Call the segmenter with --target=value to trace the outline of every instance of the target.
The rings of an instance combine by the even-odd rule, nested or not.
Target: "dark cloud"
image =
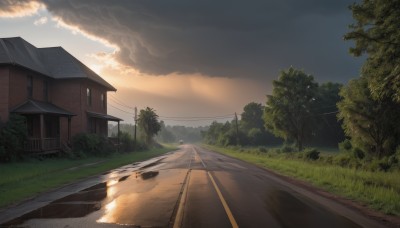
[[[268,79],[275,78],[279,71],[292,65],[306,70],[320,80],[347,81],[349,77],[357,76],[361,60],[355,60],[347,54],[349,44],[344,42],[342,38],[352,20],[348,7],[353,0],[322,1],[318,0],[262,0],[258,1],[224,0],[217,1],[213,0],[150,0],[121,0],[117,1],[101,0],[65,0],[61,1],[51,0],[43,0],[48,10],[68,24],[76,25],[88,33],[103,38],[121,47],[116,57],[122,63],[133,67],[145,73],[160,75],[174,72],[189,73],[200,73],[212,76],[243,77],[258,79]]]

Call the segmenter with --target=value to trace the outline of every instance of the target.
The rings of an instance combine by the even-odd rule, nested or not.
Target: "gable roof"
[[[55,79],[87,78],[88,79],[106,87],[109,91],[116,91],[116,89],[102,78],[77,59],[61,47],[41,48],[37,48],[20,37],[15,37],[11,38],[0,38],[0,64],[7,64],[18,65]]]
[[[65,116],[74,116],[76,115],[63,109],[53,104],[46,102],[36,101],[32,100],[28,100],[22,104],[10,111],[13,113],[24,114],[51,114]]]

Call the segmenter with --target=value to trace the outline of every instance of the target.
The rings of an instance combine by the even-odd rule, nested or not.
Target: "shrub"
[[[129,133],[125,132],[120,132],[120,151],[125,152],[129,152],[134,150],[134,141]]]
[[[115,147],[105,138],[101,136],[94,134],[88,134],[82,133],[74,136],[72,140],[73,150],[76,155],[84,153],[83,154],[99,156],[103,156],[111,153],[115,151]]]
[[[281,152],[286,153],[294,152],[296,150],[293,146],[287,145],[283,145],[283,146],[280,150]]]
[[[321,157],[323,159],[324,163],[329,164],[333,164],[333,156],[331,155],[328,155]]]
[[[268,152],[268,149],[265,147],[260,147],[258,148],[259,152],[266,153]]]
[[[346,152],[351,150],[352,149],[352,145],[350,140],[349,139],[345,139],[344,141],[338,144],[339,148],[340,151],[342,152]]]
[[[393,164],[390,163],[388,157],[384,157],[386,158],[378,159],[373,159],[363,167],[366,169],[372,171],[381,171],[386,172],[390,169]]]
[[[351,150],[354,157],[361,160],[365,157],[365,154],[361,149],[357,148],[352,148],[352,150]]]
[[[12,114],[7,122],[3,124],[0,130],[0,161],[8,161],[17,159],[21,159],[23,154],[23,146],[26,140],[27,136],[26,121],[25,117],[18,115]]]
[[[346,167],[350,164],[350,160],[352,159],[349,154],[345,153],[342,153],[338,154],[338,155],[334,157],[333,162],[333,163],[342,167]]]
[[[308,149],[304,150],[303,155],[304,153],[304,158],[310,160],[318,160],[320,156],[319,157],[320,153],[317,149],[313,148],[306,148]]]

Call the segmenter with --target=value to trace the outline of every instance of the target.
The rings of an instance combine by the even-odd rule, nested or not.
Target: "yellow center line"
[[[210,178],[222,204],[230,222],[233,228],[237,228],[239,227],[228,205],[223,196],[214,179],[210,172],[207,171],[207,173]],[[200,160],[205,169],[206,167],[206,165],[205,164],[198,153],[195,147],[193,147],[194,150],[196,154]]]
[[[208,174],[211,180],[218,195],[222,204],[229,219],[233,228],[237,228],[239,227],[229,207],[216,183],[213,177],[210,172],[207,171]]]
[[[195,153],[201,162],[204,167],[205,169],[206,167],[206,166],[204,162],[203,161],[195,148],[194,146],[193,149],[195,152]]]
[[[182,226],[183,219],[184,215],[184,209],[186,202],[187,198],[187,194],[189,182],[190,181],[191,169],[188,169],[187,177],[185,178],[184,183],[183,190],[179,204],[177,213],[175,219],[174,223],[173,228],[181,228]]]

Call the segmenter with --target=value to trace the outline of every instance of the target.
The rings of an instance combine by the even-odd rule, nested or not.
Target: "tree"
[[[363,0],[362,3],[354,3],[350,8],[353,13],[353,17],[357,22],[349,26],[351,31],[344,36],[345,40],[355,40],[355,47],[350,48],[350,53],[356,56],[360,56],[368,53],[368,57],[362,69],[362,75],[368,78],[368,86],[371,90],[372,99],[384,99],[388,97],[400,103],[400,19],[400,0],[381,0],[377,1],[367,0]]]
[[[157,134],[158,139],[159,139],[163,142],[169,143],[177,141],[176,140],[176,138],[174,134],[166,128],[164,121],[161,121],[160,124],[160,131],[158,135]]]
[[[253,102],[252,102],[248,104],[243,108],[244,111],[241,115],[240,125],[242,129],[246,131],[246,132],[253,128],[264,130],[264,122],[262,118],[263,114],[263,108],[264,108],[261,104]]]
[[[318,88],[318,93],[314,110],[316,114],[315,120],[316,124],[315,129],[312,141],[315,144],[326,146],[337,146],[339,142],[342,142],[345,138],[344,132],[341,126],[341,121],[338,121],[336,114],[338,111],[337,104],[341,99],[339,93],[343,85],[338,83],[326,82],[328,83],[322,83]]]
[[[339,112],[338,116],[343,122],[343,128],[346,134],[351,137],[352,145],[363,150],[379,157],[392,154],[400,143],[400,129],[398,125],[400,122],[400,106],[394,102],[391,98],[382,99],[378,101],[373,99],[370,89],[368,87],[368,80],[364,77],[359,77],[361,78],[350,81],[349,85],[341,90],[340,94],[344,99],[338,103]]]
[[[311,131],[312,125],[312,109],[317,92],[318,84],[314,82],[313,76],[305,74],[303,71],[295,69],[291,67],[286,71],[282,71],[278,80],[274,80],[273,83],[274,88],[272,94],[273,95],[267,95],[267,101],[264,114],[265,126],[273,132],[276,136],[284,138],[286,140],[292,140],[296,142],[299,152],[303,149],[304,141]]]
[[[156,114],[154,109],[147,107],[145,108],[147,109],[141,109],[138,118],[138,125],[142,132],[145,139],[146,144],[149,145],[153,142],[153,137],[161,130],[161,126],[159,122],[158,121],[158,115]]]

